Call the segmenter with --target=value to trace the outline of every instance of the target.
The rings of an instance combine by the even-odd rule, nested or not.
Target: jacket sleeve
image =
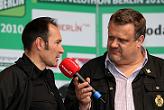
[[[0,72],[0,110],[6,110],[6,109],[12,101],[14,92],[15,92],[17,85],[17,83],[16,78],[17,80],[15,73],[14,75],[11,69],[6,69]]]
[[[89,61],[83,65],[79,72],[83,78],[89,77],[91,82],[90,81],[90,85],[94,87],[95,89],[99,91],[100,91],[102,87],[103,88],[102,92],[104,92],[104,89],[106,89],[108,85],[107,84],[106,82],[104,72],[105,74],[105,70],[104,66],[105,67],[104,63],[106,54],[102,57],[102,56],[95,59],[93,59]],[[75,92],[75,88],[73,82],[73,80],[72,80],[68,88],[67,94],[64,102],[66,109],[67,110],[79,110],[79,103],[76,97]],[[90,110],[106,110],[104,109],[106,105],[100,101],[96,100],[92,97],[91,96],[92,103],[91,101],[91,106]],[[109,95],[106,95],[106,99],[107,101],[107,96]],[[103,81],[103,87],[102,85],[101,81],[102,83]],[[108,107],[107,110],[109,109]]]
[[[68,88],[67,93],[65,98],[64,103],[66,110],[79,110],[79,104],[75,94],[75,90],[73,82],[73,80],[72,80]]]
[[[64,103],[66,110],[79,110],[79,102],[77,98],[76,97],[75,91],[75,87],[73,83],[73,78],[71,82],[69,85],[66,96],[64,102]],[[83,78],[89,77],[89,72],[88,63],[87,65],[85,64],[81,69],[79,72],[80,75],[81,73],[81,76],[85,77]]]

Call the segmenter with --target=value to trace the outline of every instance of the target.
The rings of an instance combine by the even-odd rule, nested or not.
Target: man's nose
[[[61,55],[62,54],[64,53],[64,49],[63,46],[61,46],[60,51]]]
[[[118,47],[119,43],[117,39],[114,39],[111,43],[111,47]]]

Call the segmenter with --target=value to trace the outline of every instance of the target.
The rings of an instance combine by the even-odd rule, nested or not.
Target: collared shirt
[[[105,64],[106,68],[108,68],[110,72],[111,72],[115,79],[116,83],[115,101],[114,105],[115,109],[116,110],[135,110],[133,97],[132,84],[133,81],[138,74],[139,72],[146,63],[147,63],[148,59],[147,53],[145,49],[144,51],[145,55],[143,63],[138,67],[135,69],[131,76],[127,77],[124,74],[124,73],[119,70],[115,65],[108,57],[108,54],[106,57]]]

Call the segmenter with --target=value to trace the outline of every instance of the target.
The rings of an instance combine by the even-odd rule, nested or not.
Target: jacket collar
[[[156,71],[157,72],[155,68],[156,65],[155,64],[153,58],[154,57],[147,52],[148,54],[148,60],[144,67],[142,68],[143,74],[148,75],[146,76],[154,77],[155,79],[156,75]]]
[[[111,74],[109,70],[105,67],[105,60],[107,53],[106,51],[104,54],[104,55],[101,56],[96,58],[97,59],[93,59],[93,61],[96,61],[95,64],[96,62],[96,66],[94,72],[95,70],[94,76],[93,74],[93,79],[101,79],[105,77],[107,78],[107,77],[112,80],[113,79],[114,79],[113,75]]]
[[[39,77],[44,70],[42,71],[38,69],[34,63],[32,63],[32,62],[24,53],[23,56],[20,58],[15,62],[30,78],[35,78]]]
[[[154,57],[155,56],[150,55],[148,51],[147,50],[147,54],[148,60],[144,67],[141,69],[143,71],[140,73],[151,77],[156,77],[156,72],[157,72],[155,68]],[[104,68],[105,68],[105,73],[105,76],[109,77],[113,77],[113,75],[112,74],[108,74],[110,73],[108,69],[106,69],[105,66],[105,64],[106,63],[102,63]],[[107,52],[105,52],[105,53],[102,57],[101,55],[101,60],[104,62],[105,62],[105,57],[106,59]],[[102,75],[100,74],[96,74],[100,77],[102,77]],[[96,75],[95,77],[97,77]]]

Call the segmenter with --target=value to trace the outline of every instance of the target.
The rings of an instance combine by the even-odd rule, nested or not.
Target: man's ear
[[[35,45],[38,50],[41,50],[45,48],[45,44],[44,40],[40,37],[37,37],[35,41]]]
[[[138,42],[137,46],[140,47],[141,47],[144,41],[145,37],[146,36],[142,35],[137,39],[137,44]]]

